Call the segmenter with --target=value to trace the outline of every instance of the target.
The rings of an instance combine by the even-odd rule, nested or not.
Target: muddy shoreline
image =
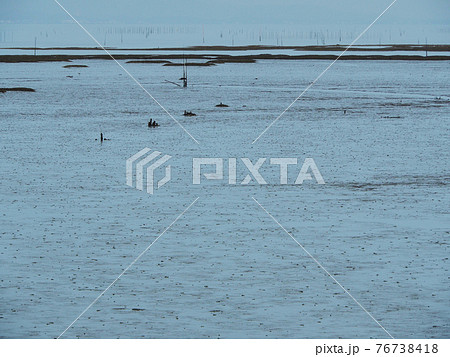
[[[105,48],[109,51],[121,51],[121,54],[112,54],[116,60],[126,60],[130,63],[158,63],[169,66],[177,66],[170,61],[183,59],[196,61],[187,64],[193,66],[209,66],[222,63],[253,63],[259,60],[335,60],[348,47],[341,45],[317,46],[264,46],[253,45],[249,46],[202,46],[163,48]],[[440,52],[450,52],[450,45],[421,45],[405,44],[403,45],[362,45],[349,48],[347,53],[341,56],[339,60],[373,60],[377,61],[384,60],[411,61],[443,61],[450,60],[450,56]],[[69,62],[77,60],[111,60],[112,58],[99,47],[51,47],[47,48],[35,48],[39,55],[0,55],[0,62],[7,63],[38,62]],[[224,52],[267,51],[289,50],[299,52],[318,52],[313,54],[281,54],[259,53],[233,55],[229,54],[220,54],[214,53],[220,51]],[[102,51],[98,54],[61,54],[50,55],[38,53],[46,51]],[[380,54],[380,52],[398,52],[396,51],[408,52],[412,54]],[[132,53],[137,51],[144,52],[170,52],[165,54],[154,54]],[[13,50],[36,50],[30,47],[7,48]],[[331,52],[336,52],[336,54],[323,54],[324,51]],[[363,54],[350,54],[355,51],[366,53]],[[205,52],[195,54],[199,51]]]
[[[147,63],[156,64],[155,60],[160,61],[180,60],[184,59],[189,60],[203,60],[214,64],[221,63],[253,63],[259,60],[334,60],[338,58],[338,55],[322,55],[318,54],[308,55],[297,55],[263,54],[234,56],[230,55],[219,55],[209,54],[195,55],[191,54],[187,55],[174,54],[160,55],[145,55],[120,54],[112,56],[117,60],[144,60],[148,61],[138,63]],[[42,62],[69,62],[77,60],[113,60],[108,54],[100,55],[6,55],[0,55],[0,63],[19,63]],[[351,60],[386,61],[396,60],[397,61],[446,61],[450,60],[450,56],[438,55],[424,56],[426,55],[343,55],[338,60]],[[170,62],[163,62],[167,64]]]

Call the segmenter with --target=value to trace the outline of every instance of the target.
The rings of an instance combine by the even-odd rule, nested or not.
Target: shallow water
[[[62,332],[196,197],[201,197],[102,298],[65,333],[64,337],[105,338],[204,338],[276,338],[384,338],[389,336],[252,200],[252,195],[396,338],[449,337],[448,244],[449,172],[448,168],[449,62],[430,63],[383,61],[339,62],[253,145],[253,141],[330,62],[326,61],[262,61],[255,64],[224,64],[213,67],[189,68],[190,87],[185,90],[163,81],[179,79],[182,68],[120,63],[201,143],[197,144],[112,61],[79,61],[90,68],[62,69],[64,63],[0,64],[1,87],[22,86],[36,88],[36,93],[0,93],[1,146],[0,231],[2,237],[1,258],[0,333],[2,337],[54,338]],[[289,171],[289,185],[278,185],[276,171],[266,163],[261,170],[269,185],[227,185],[227,179],[192,185],[191,157],[249,157],[254,163],[258,157],[313,157],[327,184],[292,185],[300,167]],[[125,185],[125,159],[145,147],[171,155],[172,181],[150,195]],[[162,125],[152,130],[145,126],[150,116]],[[183,110],[193,110],[198,117],[183,118]],[[111,141],[95,142],[101,130]],[[248,174],[240,163],[238,183]],[[230,107],[219,109],[214,106],[222,101]]]

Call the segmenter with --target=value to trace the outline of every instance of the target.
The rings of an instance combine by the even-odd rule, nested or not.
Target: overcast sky
[[[250,0],[163,0],[159,1],[149,0],[58,0],[79,21],[92,23],[163,24],[215,24],[231,23],[242,24],[322,24],[369,23],[385,9],[393,0]],[[450,24],[450,0],[398,0],[382,20],[385,24]],[[0,0],[0,21],[12,22],[55,23],[68,22],[68,17],[53,0]]]

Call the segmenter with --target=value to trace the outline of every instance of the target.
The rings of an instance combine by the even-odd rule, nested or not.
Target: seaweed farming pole
[[[188,83],[187,74],[187,61],[184,55],[183,53],[183,64],[182,62],[183,68],[183,76],[178,79],[183,81],[183,85],[182,86],[183,88],[187,88]]]
[[[187,87],[188,85],[188,73],[187,58],[185,61],[185,76],[184,87]]]
[[[188,79],[187,74],[188,76],[187,69],[187,61],[185,57],[183,57],[183,87],[186,88],[188,84]]]

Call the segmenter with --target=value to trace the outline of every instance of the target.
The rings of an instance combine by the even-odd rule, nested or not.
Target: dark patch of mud
[[[35,92],[35,90],[31,88],[21,87],[15,87],[11,88],[0,88],[0,93],[5,93],[9,91],[20,92]]]
[[[182,63],[172,63],[172,62],[164,64],[164,66],[183,66],[185,65],[189,67],[204,67],[213,66],[217,64],[211,61],[207,61],[209,62],[199,62],[201,63],[189,62],[184,64]]]
[[[126,62],[128,64],[168,64],[173,63],[167,60],[131,60]]]
[[[84,65],[67,65],[63,66],[63,68],[87,68],[90,66]]]

